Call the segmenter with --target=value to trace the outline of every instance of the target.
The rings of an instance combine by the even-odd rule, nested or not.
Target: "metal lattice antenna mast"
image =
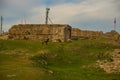
[[[48,16],[50,8],[46,8],[46,19],[45,24],[48,24]]]
[[[1,26],[0,31],[0,35],[2,35],[2,26],[3,22],[2,24],[3,20],[3,17],[1,15]]]
[[[24,24],[26,24],[26,17],[24,13]]]

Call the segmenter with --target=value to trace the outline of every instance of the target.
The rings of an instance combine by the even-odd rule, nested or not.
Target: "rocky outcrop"
[[[115,49],[114,51],[109,53],[109,54],[111,57],[110,58],[111,60],[97,61],[99,65],[100,69],[101,68],[108,73],[120,73],[120,49]]]

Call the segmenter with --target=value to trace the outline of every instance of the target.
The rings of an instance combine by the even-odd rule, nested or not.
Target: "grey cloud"
[[[52,1],[50,7],[51,8],[50,12],[50,16],[52,19],[54,23],[66,23],[74,25],[79,24],[77,25],[84,23],[89,25],[90,21],[95,20],[98,24],[100,20],[101,22],[101,23],[106,21],[108,23],[112,18],[113,20],[114,16],[119,16],[120,10],[119,8],[120,4],[120,0],[68,0],[50,0]],[[12,0],[14,2],[14,5],[12,5],[13,3],[6,3],[9,4],[7,8],[6,8],[4,12],[8,17],[13,18],[13,22],[11,23],[9,23],[9,25],[17,23],[18,23],[21,21],[18,19],[22,18],[23,18],[24,14],[27,15],[27,19],[30,20],[31,20],[32,23],[42,23],[44,22],[45,10],[46,4],[44,3],[43,5],[43,0],[17,0]],[[6,0],[6,1],[10,1],[11,0]],[[23,2],[23,1],[24,1],[24,5]],[[19,15],[19,18],[18,17]]]
[[[113,0],[114,7],[115,5],[117,9],[120,13],[120,0]]]

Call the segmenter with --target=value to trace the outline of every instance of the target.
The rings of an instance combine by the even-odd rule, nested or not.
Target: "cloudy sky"
[[[12,25],[16,24],[20,24],[25,22],[25,19],[27,24],[44,24],[45,22],[45,13],[46,7],[49,7],[50,9],[49,17],[54,24],[68,24],[72,26],[73,27],[75,27],[86,30],[94,30],[106,32],[114,29],[114,19],[116,16],[117,22],[116,30],[119,32],[120,32],[120,0],[0,0],[0,16],[3,16],[4,19],[3,24],[4,30],[7,31]]]

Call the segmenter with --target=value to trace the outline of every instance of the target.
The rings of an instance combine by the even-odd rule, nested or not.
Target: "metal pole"
[[[116,18],[115,16],[114,23],[114,29],[116,32]]]
[[[116,24],[114,24],[114,31],[116,31]]]
[[[1,26],[0,31],[0,35],[2,35],[2,23],[3,19],[1,15]]]
[[[48,16],[50,8],[46,8],[46,19],[45,24],[48,24]]]

